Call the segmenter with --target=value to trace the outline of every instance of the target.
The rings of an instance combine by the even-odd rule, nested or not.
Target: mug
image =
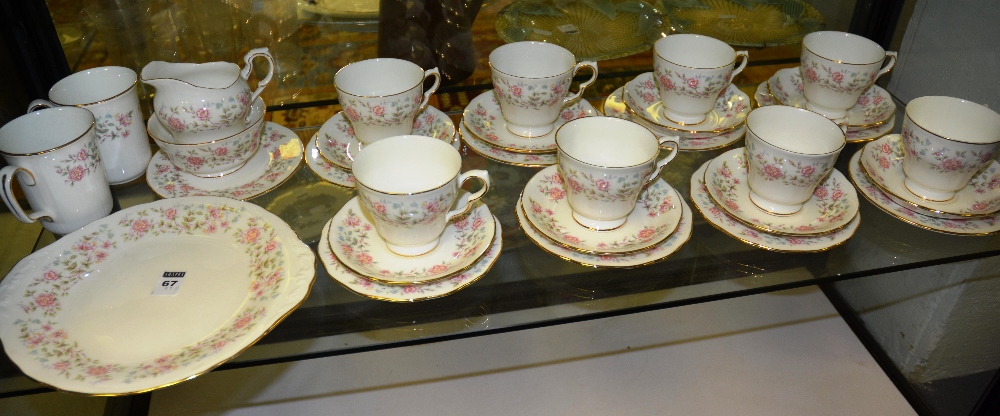
[[[511,133],[524,137],[537,137],[550,133],[564,105],[580,97],[586,88],[596,80],[598,71],[596,62],[588,61],[577,63],[574,55],[565,48],[550,43],[525,41],[506,44],[493,50],[489,57],[493,85],[507,128]],[[577,93],[569,95],[569,88],[573,78],[582,67],[590,67],[593,73],[590,79],[581,83]]]
[[[558,169],[563,180],[574,219],[583,226],[600,231],[616,229],[625,223],[627,216],[634,208],[641,191],[656,179],[663,167],[675,157],[679,146],[679,138],[675,136],[666,136],[658,138],[646,128],[628,120],[606,117],[588,117],[567,122],[556,131],[557,157]],[[660,145],[669,145],[672,149],[666,157],[657,161]]]
[[[932,201],[946,201],[951,199],[957,191],[967,186],[974,175],[994,160],[1000,149],[1000,114],[979,104],[957,98],[941,96],[924,96],[912,100],[906,105],[902,131],[902,141],[905,152],[902,165],[905,176],[904,185],[914,195]]]
[[[90,69],[75,73],[60,80],[49,91],[49,100],[35,100],[29,105],[28,112],[32,112],[42,108],[61,106],[74,106],[86,109],[93,113],[95,118],[96,139],[109,184],[120,184],[129,182],[143,175],[152,156],[150,145],[145,135],[146,130],[136,90],[137,76],[135,72],[125,67],[108,66]]]
[[[65,235],[109,214],[113,203],[110,189],[95,138],[95,118],[91,112],[77,107],[65,106],[32,112],[12,120],[0,129],[0,153],[9,164],[0,170],[4,202],[17,219],[25,223],[40,221],[44,228],[57,235]],[[12,190],[12,181],[17,175],[24,193],[34,212],[27,215],[15,199]]]
[[[846,123],[839,125],[833,121],[815,112],[788,106],[767,106],[753,110],[747,118],[746,159],[749,166],[747,183],[750,189],[750,200],[759,208],[768,213],[776,215],[789,215],[798,212],[804,203],[809,200],[817,186],[832,170],[839,154],[846,144]]]
[[[415,116],[426,107],[430,96],[436,91],[442,79],[437,68],[425,71],[419,66],[408,61],[391,58],[378,58],[352,63],[340,69],[335,75],[334,81],[342,108],[355,131],[356,136],[362,144],[367,145],[388,137],[411,134]],[[423,90],[424,80],[431,76],[435,78],[433,85],[425,93]]]
[[[462,161],[459,152],[448,143],[431,137],[406,135],[387,138],[363,147],[354,160],[352,168],[361,204],[374,220],[375,228],[390,250],[403,256],[414,256],[424,254],[435,248],[448,222],[453,218],[466,212],[472,202],[480,198],[488,191],[490,183],[488,173],[484,170],[472,170],[460,174]],[[481,189],[458,202],[458,208],[451,210],[457,199],[460,185],[470,178],[477,178],[485,184]]]
[[[846,117],[848,110],[854,106],[862,93],[874,84],[877,79],[892,69],[896,61],[896,52],[887,52],[876,43],[864,37],[844,32],[827,31],[809,33],[803,38],[800,67],[806,101],[806,108],[834,119]],[[890,58],[889,63],[882,68],[883,60]]]
[[[694,125],[703,122],[714,107],[719,95],[728,88],[733,78],[743,70],[748,62],[748,53],[744,51],[736,51],[726,43],[707,36],[688,34],[677,34],[658,39],[654,45],[654,74],[662,105],[661,116],[679,125]],[[737,68],[736,61],[742,56],[742,62]]]

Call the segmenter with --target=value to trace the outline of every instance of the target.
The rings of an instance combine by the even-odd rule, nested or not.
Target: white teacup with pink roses
[[[736,51],[725,43],[707,36],[688,34],[675,34],[657,40],[654,46],[654,76],[662,105],[661,115],[674,123],[681,125],[695,125],[704,121],[714,107],[719,95],[729,87],[733,78],[744,69],[748,61],[748,53],[744,51]],[[737,68],[736,62],[741,56],[743,59]]]
[[[881,76],[889,72],[894,66],[896,59],[896,52],[887,52],[875,42],[861,36],[843,32],[829,31],[808,33],[803,39],[800,66],[807,109],[820,113],[832,119],[839,119],[846,116],[848,110],[856,104],[860,96]],[[889,63],[882,67],[883,62],[889,58]]]

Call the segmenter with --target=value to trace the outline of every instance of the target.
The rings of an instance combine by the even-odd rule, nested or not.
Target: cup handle
[[[48,100],[40,99],[36,99],[31,102],[28,107],[27,112],[28,113],[34,112],[40,110],[40,109],[57,107],[57,105]]]
[[[241,78],[247,81],[253,68],[253,60],[258,57],[263,57],[269,62],[270,66],[268,73],[258,84],[257,88],[255,89],[250,98],[251,105],[262,92],[267,83],[269,83],[273,76],[276,65],[273,57],[269,52],[267,47],[250,50],[244,57],[245,65],[240,74]],[[245,121],[249,122],[250,112],[248,111]]]
[[[747,51],[736,51],[737,59],[741,56],[743,57],[743,62],[732,71],[729,81],[731,83],[734,78],[743,71],[748,63],[749,58]]]
[[[7,166],[0,169],[0,180],[2,184],[3,191],[2,196],[4,202],[16,219],[24,223],[32,223],[43,217],[52,218],[52,214],[45,211],[37,211],[29,215],[25,213],[14,197],[12,190],[12,182],[18,171],[23,171],[32,180],[28,186],[35,186],[36,182],[32,173],[25,168],[13,166]]]
[[[849,123],[848,118],[845,117],[831,120],[835,122],[845,135],[846,135],[847,132],[849,128]]]
[[[676,155],[680,146],[679,145],[680,136],[665,136],[658,138],[659,146],[662,146],[666,144],[671,144],[671,151],[666,157],[657,162],[654,172],[642,187],[645,187],[653,183],[658,178],[662,168],[668,164]]]
[[[438,68],[436,67],[425,71],[424,80],[431,76],[435,76],[435,81],[433,85],[425,92],[424,92],[422,101],[417,111],[418,113],[424,110],[427,105],[429,101],[430,96],[434,94],[440,85],[441,81],[441,76]]]
[[[593,61],[583,61],[575,65],[572,71],[574,78],[579,70],[585,67],[591,68],[593,73],[590,79],[580,84],[578,92],[566,97],[563,101],[564,104],[577,99],[577,98],[581,97],[585,89],[595,82],[598,74],[598,70],[597,63]]]
[[[873,84],[883,75],[889,72],[894,66],[896,62],[897,56],[897,52],[893,51],[888,51],[890,52],[886,52],[886,58],[890,59],[889,63],[879,71],[875,77],[872,81]]]
[[[460,175],[458,179],[459,185],[460,187],[466,181],[471,178],[478,178],[483,182],[484,186],[478,191],[470,195],[465,193],[460,202],[461,207],[447,213],[446,221],[450,221],[455,217],[463,214],[467,212],[472,202],[479,199],[489,190],[490,184],[489,175],[486,170],[470,170]]]

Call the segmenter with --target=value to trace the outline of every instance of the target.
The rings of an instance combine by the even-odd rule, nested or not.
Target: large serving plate
[[[314,254],[279,217],[255,205],[219,197],[183,197],[153,202],[126,209],[94,222],[21,260],[0,283],[0,339],[8,356],[27,376],[57,389],[92,395],[117,395],[139,393],[175,384],[207,372],[240,353],[268,332],[306,298],[315,279]],[[165,296],[152,294],[165,272],[185,272],[176,294]]]

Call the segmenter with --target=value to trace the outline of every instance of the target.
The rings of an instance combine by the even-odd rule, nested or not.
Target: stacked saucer
[[[598,231],[580,224],[574,217],[560,173],[557,166],[551,166],[542,170],[529,180],[518,202],[516,209],[520,225],[526,235],[542,249],[565,260],[591,267],[609,267],[626,268],[643,266],[664,259],[679,249],[690,238],[692,229],[691,210],[676,191],[662,179],[658,179],[643,190],[634,209],[628,216],[624,224],[611,230]]]
[[[345,187],[354,188],[355,184],[351,169],[354,157],[360,151],[362,144],[358,139],[350,122],[345,116],[344,111],[339,111],[325,123],[306,145],[306,161],[311,170],[323,180]],[[434,137],[458,147],[455,125],[444,113],[430,105],[415,116],[411,135]]]
[[[818,252],[828,250],[845,242],[854,234],[860,222],[859,203],[856,192],[845,177],[835,169],[818,186],[799,211],[789,215],[775,215],[758,208],[751,198],[748,183],[748,166],[744,147],[729,151],[703,164],[691,177],[691,198],[708,222],[725,233],[750,245],[772,251],[789,252]]]
[[[644,126],[658,136],[680,136],[681,150],[693,151],[714,149],[730,145],[743,137],[746,131],[746,119],[751,109],[749,97],[731,83],[718,97],[713,108],[703,122],[691,125],[680,125],[665,118],[661,112],[662,105],[656,83],[651,72],[640,75],[612,93],[604,102],[603,111],[605,115],[630,120]]]
[[[874,140],[890,132],[895,125],[896,115],[896,106],[888,92],[877,85],[873,85],[860,95],[855,105],[847,111],[846,120],[848,124],[847,141],[851,143],[858,143]],[[805,108],[807,101],[804,94],[804,86],[799,67],[781,69],[767,81],[760,84],[755,93],[755,98],[759,106],[782,105]]]
[[[459,131],[466,145],[477,154],[494,161],[517,166],[534,167],[549,166],[556,163],[555,131],[565,123],[579,118],[600,115],[586,100],[578,99],[564,105],[550,132],[540,136],[526,137],[512,133],[508,127],[494,92],[490,90],[474,98],[465,109]]]
[[[948,201],[938,202],[920,198],[908,190],[904,184],[903,160],[904,148],[900,135],[893,134],[885,136],[868,143],[851,158],[849,167],[851,178],[864,196],[883,211],[905,222],[921,228],[948,234],[965,235],[984,235],[1000,232],[1000,163],[992,161],[974,176],[967,186],[961,189]]]
[[[154,113],[147,122],[147,131],[160,148],[152,158],[146,170],[147,182],[154,192],[164,198],[191,196],[218,196],[241,200],[258,196],[277,187],[292,175],[302,161],[302,144],[296,135],[285,127],[264,120],[266,106],[261,98],[257,98],[250,107],[247,126],[237,133],[223,137],[210,130],[195,134],[189,133],[183,138],[176,137]],[[202,141],[198,137],[209,138]]]

